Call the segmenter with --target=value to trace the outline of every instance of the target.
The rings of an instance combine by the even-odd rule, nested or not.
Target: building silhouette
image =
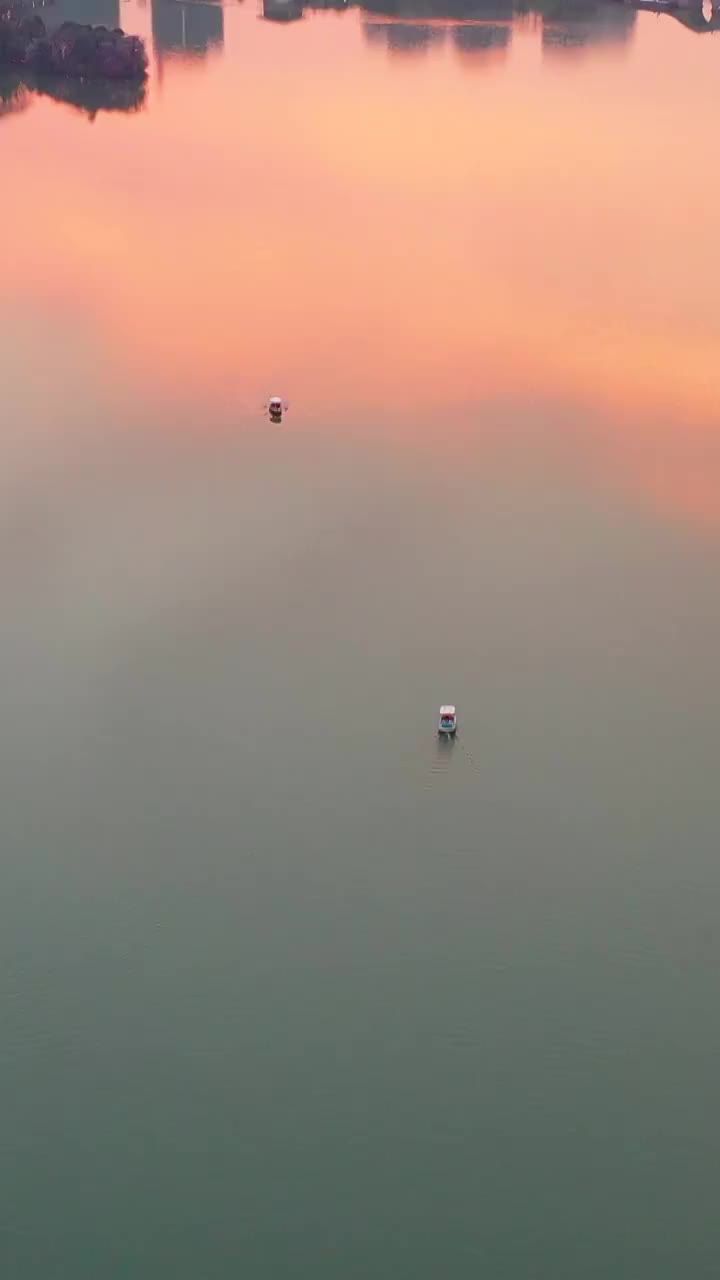
[[[585,3],[581,0],[552,0],[547,6],[533,4],[533,10],[542,14],[542,41],[543,53],[551,56],[567,54],[590,47],[625,45],[629,41],[634,31],[637,14],[635,9],[627,5],[610,2]]]
[[[304,8],[302,0],[263,0],[262,18],[268,21],[283,23],[288,23],[302,19],[304,15]]]
[[[121,26],[119,0],[51,0],[51,2],[42,8],[42,17],[48,29],[52,30],[66,21],[70,21],[85,25],[102,25],[111,30]]]
[[[510,47],[512,39],[512,21],[504,23],[478,23],[458,25],[453,28],[453,42],[458,53],[468,65],[486,63],[491,60],[504,59]]]
[[[200,0],[187,3],[182,0],[152,0],[152,29],[153,45],[160,64],[164,56],[183,54],[188,56],[203,57],[213,50],[221,48],[224,42],[224,29],[223,10],[221,6]]]

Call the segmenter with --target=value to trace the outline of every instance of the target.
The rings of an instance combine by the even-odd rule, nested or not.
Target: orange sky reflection
[[[245,8],[224,10],[224,54],[192,66],[171,58],[151,85],[149,108],[139,116],[99,115],[94,124],[45,99],[0,128],[11,184],[3,212],[11,251],[0,291],[44,305],[64,298],[73,321],[102,339],[132,393],[148,405],[169,399],[196,405],[205,422],[236,399],[250,405],[277,387],[319,421],[331,421],[339,399],[354,419],[382,418],[387,404],[401,402],[404,420],[421,419],[423,432],[448,431],[446,408],[513,399],[571,407],[581,436],[583,413],[604,421],[607,464],[665,509],[708,522],[720,521],[720,362],[720,257],[717,253],[720,176],[707,106],[717,92],[718,48],[669,22],[641,18],[618,48],[603,35],[599,59],[590,43],[581,64],[558,48],[546,61],[539,24],[516,24],[502,48],[476,60],[448,37],[422,61],[383,56],[384,48],[366,41],[358,14],[315,16],[288,29],[261,22]],[[139,30],[149,17],[131,6]]]

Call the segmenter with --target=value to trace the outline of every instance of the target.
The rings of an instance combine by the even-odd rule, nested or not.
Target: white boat
[[[274,421],[281,421],[283,412],[283,402],[281,398],[273,395],[268,402],[268,410],[270,418]]]
[[[440,707],[438,726],[438,734],[446,736],[455,736],[457,729],[457,718],[456,707],[452,705],[444,705]]]

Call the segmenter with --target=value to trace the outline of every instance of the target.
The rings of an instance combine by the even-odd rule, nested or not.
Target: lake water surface
[[[720,758],[720,166],[717,162],[720,42],[697,21],[595,5],[516,14],[509,5],[390,5],[267,21],[252,6],[66,0],[54,10],[145,35],[153,57],[146,99],[114,111],[76,86],[76,106],[2,80],[2,428],[0,432],[0,1097],[2,1101],[0,1275],[8,1280],[712,1280],[720,1274],[719,1169]],[[457,702],[462,732],[448,748],[435,739],[437,707]],[[279,428],[261,410],[274,392],[291,405]]]

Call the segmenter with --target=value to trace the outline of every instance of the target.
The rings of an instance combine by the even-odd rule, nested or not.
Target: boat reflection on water
[[[0,76],[0,118],[27,109],[32,103],[34,97],[47,97],[70,106],[86,115],[91,121],[99,112],[138,112],[144,107],[146,99],[146,87],[144,82],[99,79],[90,81],[75,77],[41,76],[28,72],[13,71]]]

